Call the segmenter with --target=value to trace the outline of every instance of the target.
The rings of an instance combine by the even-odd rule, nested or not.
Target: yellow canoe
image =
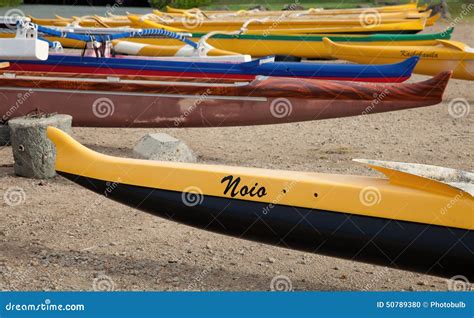
[[[453,78],[468,80],[474,80],[474,49],[463,43],[455,41],[445,40],[438,40],[437,45],[429,46],[379,46],[351,45],[336,43],[325,37],[324,42],[330,50],[332,57],[363,64],[375,64],[396,63],[412,56],[420,56],[420,60],[415,68],[414,72],[419,74],[432,75],[451,70],[453,71]]]
[[[390,34],[358,35],[335,34],[317,35],[269,35],[247,34],[236,35],[216,34],[206,40],[207,43],[219,50],[234,52],[241,54],[248,54],[255,57],[274,55],[290,55],[305,58],[330,58],[332,57],[330,48],[322,42],[325,36],[338,43],[355,45],[376,46],[434,46],[438,45],[438,40],[449,40],[454,29],[449,29],[443,32],[428,34],[400,34],[402,35]],[[140,37],[138,38],[125,38],[121,40],[140,44],[167,47],[182,47],[183,43],[177,40],[160,37]],[[84,42],[66,38],[52,37],[44,37],[50,41],[58,41],[66,48],[84,48]],[[192,33],[189,38],[195,42],[199,42],[206,33]],[[0,38],[5,37],[14,37],[14,34],[7,33],[0,34]],[[157,55],[164,56],[169,54],[162,53]],[[158,52],[162,50],[154,50],[154,52]]]
[[[141,160],[113,157],[97,153],[81,145],[59,129],[48,127],[47,134],[56,146],[57,156],[55,167],[57,171],[77,176],[98,180],[114,182],[152,189],[165,187],[167,191],[184,192],[193,185],[199,185],[199,189],[207,198],[214,197],[269,203],[278,199],[278,204],[290,207],[299,207],[320,210],[339,211],[364,216],[473,230],[472,210],[474,203],[474,198],[470,193],[433,179],[411,174],[407,172],[394,170],[393,165],[402,169],[402,163],[390,163],[392,168],[386,167],[375,161],[362,161],[386,175],[387,179],[357,176],[323,174],[304,172],[259,169],[251,168]],[[234,174],[245,184],[265,186],[265,195],[249,195],[243,192],[232,194],[225,192],[225,183],[220,180]],[[367,199],[363,198],[369,190],[380,200],[373,204],[367,204],[375,198]],[[282,189],[288,189],[289,184],[290,188],[281,195]],[[432,169],[439,167],[427,166]]]
[[[228,12],[217,14],[204,15],[204,14],[200,12],[178,14],[172,13],[174,14],[164,13],[156,9],[152,11],[154,14],[163,18],[176,19],[186,17],[195,17],[200,16],[205,20],[223,20],[221,19],[233,20],[255,18],[264,18],[293,19],[295,20],[320,18],[325,19],[333,19],[344,20],[357,19],[364,13],[353,13],[336,15],[320,13],[321,12],[306,12],[300,13],[293,11],[280,11],[278,15],[266,14],[263,12],[254,16],[250,10],[248,14]],[[373,10],[369,10],[365,13],[378,14],[381,18],[392,19],[415,18],[429,17],[430,16],[429,12],[414,12],[404,11],[384,12],[380,12]],[[115,16],[113,17],[122,19],[124,16]]]
[[[329,15],[350,14],[359,14],[368,9],[375,10],[379,12],[387,12],[410,11],[424,11],[428,8],[426,5],[422,6],[418,6],[416,2],[400,5],[386,6],[367,8],[338,9],[333,9],[311,8],[307,10],[296,10],[291,12],[303,13],[307,12],[322,13]],[[200,12],[206,14],[214,14],[234,12],[234,13],[241,12],[247,12],[253,15],[257,15],[261,14],[266,15],[280,15],[283,11],[267,11],[245,10],[234,11],[220,10],[201,10],[197,8],[189,9],[180,9],[167,6],[165,10],[169,13],[179,14]]]
[[[165,13],[158,10],[153,10],[153,13],[141,15],[131,14],[134,16],[139,16],[143,19],[149,19],[157,22],[187,19],[198,19],[203,21],[222,20],[227,20],[232,19],[233,21],[240,20],[242,23],[251,18],[270,18],[279,20],[283,19],[294,20],[313,20],[317,18],[320,20],[356,20],[361,21],[371,19],[381,23],[386,23],[390,20],[399,19],[415,19],[426,18],[428,26],[434,24],[440,17],[439,13],[435,15],[431,16],[431,10],[423,12],[411,12],[407,11],[391,12],[379,12],[371,9],[361,13],[354,13],[335,15],[313,12],[298,13],[293,11],[282,11],[278,16],[274,15],[266,15],[264,14],[258,15],[235,13],[228,13],[208,15],[204,15],[199,12],[178,14],[180,13]],[[127,22],[127,15],[117,15],[109,14],[107,18],[100,17],[101,19],[108,19],[115,22]],[[56,16],[60,20],[71,20],[71,18],[67,18]],[[105,24],[108,20],[103,20]],[[54,23],[58,21],[53,21],[49,23]],[[95,16],[93,18],[99,18]]]
[[[351,25],[326,25],[326,26],[315,24],[311,25],[285,23],[277,24],[277,27],[272,27],[272,24],[266,24],[256,23],[247,25],[247,34],[261,34],[265,35],[276,34],[330,34],[334,33],[347,34],[360,33],[364,34],[371,33],[417,33],[425,28],[426,19],[407,19],[396,23],[386,23],[370,25],[365,25],[359,21],[355,24]],[[144,27],[143,24],[150,28],[170,28],[177,32],[203,32],[220,31],[229,32],[241,30],[242,24],[232,24],[224,22],[212,22],[200,24],[198,23],[189,24],[183,23],[169,23],[165,25],[153,21],[140,19],[138,16],[129,16],[129,19],[133,22],[135,27]]]
[[[206,42],[217,49],[234,52],[242,54],[248,54],[254,57],[259,57],[273,55],[289,55],[304,58],[332,58],[331,50],[323,41],[324,35],[250,35],[244,34],[236,36],[221,34],[217,34],[212,37],[207,39]],[[365,35],[326,35],[335,42],[354,45],[377,46],[432,46],[437,45],[439,39],[451,39],[452,28],[442,33],[426,34],[402,35],[385,34]],[[168,46],[182,46],[182,42],[173,39],[165,38],[127,38],[126,41],[149,45]],[[206,34],[200,33],[195,33],[189,38],[197,43]]]
[[[108,28],[111,27],[123,27],[130,26],[131,24],[130,20],[117,19],[111,18],[106,18],[98,16],[75,17],[69,18],[42,19],[30,16],[29,17],[33,23],[44,26],[55,26],[59,27],[76,26],[93,28],[94,27]]]
[[[422,30],[427,22],[428,18],[412,19],[381,19],[377,16],[367,15],[356,19],[348,20],[328,19],[324,20],[318,19],[312,19],[298,20],[290,19],[284,20],[274,19],[255,21],[248,24],[246,28],[251,32],[273,34],[340,33],[366,33],[389,32],[403,32],[414,33]],[[169,20],[153,18],[151,15],[144,16],[129,15],[127,19],[106,18],[97,16],[77,17],[61,19],[41,19],[30,17],[33,23],[45,26],[60,26],[64,27],[68,26],[93,27],[135,27],[160,28],[175,32],[184,31],[202,32],[221,31],[236,31],[241,29],[248,20],[217,20],[207,21],[195,18],[186,18]]]
[[[474,208],[473,173],[435,166],[371,160],[357,160],[385,175],[385,178],[262,169],[132,159],[107,156],[87,148],[59,129],[48,126],[47,135],[54,144],[56,151],[55,170],[62,176],[102,196],[148,213],[199,228],[244,239],[333,256],[443,276],[447,278],[458,275],[474,280],[472,249],[474,241],[472,212]],[[386,255],[396,255],[395,261]],[[444,182],[438,181],[442,175]]]
[[[431,10],[422,12],[414,11],[404,11],[380,12],[375,9],[367,9],[358,13],[330,14],[326,14],[325,11],[312,11],[310,10],[301,12],[297,11],[278,11],[278,15],[271,12],[267,15],[266,11],[261,12],[245,11],[227,12],[210,14],[206,14],[198,11],[182,13],[164,13],[158,10],[153,10],[153,14],[160,18],[169,19],[183,18],[194,19],[199,19],[204,21],[221,20],[232,20],[256,18],[271,18],[280,20],[285,19],[291,20],[306,19],[332,20],[330,19],[343,20],[362,20],[371,19],[387,23],[387,20],[394,19],[414,19],[427,18],[427,25],[431,27],[441,16],[440,12],[431,16]],[[116,16],[114,17],[123,19],[126,16]]]

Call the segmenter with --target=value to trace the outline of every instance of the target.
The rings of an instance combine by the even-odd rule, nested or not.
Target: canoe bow
[[[395,175],[406,181],[393,183],[389,179],[280,171],[247,168],[151,161],[117,158],[100,154],[86,148],[58,129],[49,127],[47,131],[49,137],[56,145],[56,170],[63,176],[82,186],[111,199],[152,214],[167,218],[172,215],[174,221],[215,232],[279,246],[307,251],[447,277],[462,275],[474,280],[474,246],[473,221],[474,198],[470,193],[446,185],[438,181],[400,172]],[[419,177],[427,185],[421,188],[409,186],[413,182],[419,182]]]

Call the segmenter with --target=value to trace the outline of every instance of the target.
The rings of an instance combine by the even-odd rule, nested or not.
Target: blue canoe
[[[58,55],[49,55],[48,61],[11,61],[10,69],[20,71],[81,73],[87,74],[128,75],[153,76],[193,77],[204,78],[251,79],[258,75],[263,76],[289,77],[370,82],[402,82],[408,79],[419,59],[416,55],[398,64],[375,65],[289,62],[273,62],[273,56],[242,63],[202,62],[191,62],[123,57],[106,58],[88,57],[73,55]]]

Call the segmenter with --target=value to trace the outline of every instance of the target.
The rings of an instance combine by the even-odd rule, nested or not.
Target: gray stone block
[[[157,133],[153,134],[148,134],[143,137],[134,148],[134,154],[138,157],[143,159],[164,161],[187,162],[197,162],[196,158],[191,149],[182,141],[164,133]]]
[[[68,115],[45,115],[38,117],[21,117],[12,119],[8,122],[10,129],[12,150],[15,163],[14,168],[15,174],[24,177],[42,179],[50,178],[55,176],[55,148],[51,141],[47,138],[46,131],[48,126],[56,127],[68,133],[71,133],[72,116]]]
[[[0,147],[6,146],[10,145],[10,132],[8,124],[0,124]]]

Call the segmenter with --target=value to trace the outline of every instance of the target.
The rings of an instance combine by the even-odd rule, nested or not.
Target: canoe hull
[[[468,230],[386,219],[329,211],[316,210],[273,204],[156,189],[110,182],[59,172],[63,176],[82,186],[116,201],[152,214],[199,228],[215,232],[283,247],[403,269],[447,277],[458,275],[464,275],[470,280],[474,279],[474,262],[470,247],[474,246],[474,233]]]
[[[194,62],[175,61],[171,60],[166,61],[147,58],[128,58],[124,57],[108,58],[83,57],[76,55],[50,55],[47,61],[11,61],[9,70],[16,71],[51,72],[82,73],[88,74],[123,75],[160,76],[226,79],[252,79],[259,75],[267,76],[323,79],[378,82],[403,82],[409,78],[419,58],[413,57],[408,59],[402,63],[393,65],[355,65],[271,62],[261,60],[244,63]]]
[[[271,21],[261,24],[260,23],[250,24],[247,27],[250,33],[265,34],[323,34],[327,33],[336,34],[372,34],[379,33],[402,34],[412,34],[417,33],[423,30],[427,21],[426,17],[415,19],[389,20],[385,23],[369,25],[365,25],[359,21],[359,19],[352,21],[349,25],[345,25],[338,22],[329,21],[329,24],[318,24],[318,21],[310,20],[309,22],[301,21]],[[175,32],[209,32],[217,30],[224,31],[236,31],[240,30],[245,20],[240,21],[236,23],[231,23],[227,20],[214,22],[205,22],[194,25],[190,25],[184,20],[177,22],[173,22],[165,25],[146,19],[143,20],[138,16],[129,15],[127,20],[117,21],[106,21],[107,27],[124,27],[156,29],[163,28]],[[32,22],[39,25],[64,27],[71,26],[72,19],[61,20],[53,19],[38,19],[32,18]],[[92,28],[101,26],[94,20],[84,20],[79,23],[80,27]]]
[[[296,40],[292,41],[278,40],[264,40],[242,39],[217,39],[212,38],[206,41],[212,46],[219,49],[242,54],[248,54],[254,57],[261,57],[273,55],[289,55],[303,58],[326,59],[331,59],[331,50],[325,46],[322,41],[306,41]],[[381,46],[408,45],[436,45],[436,40],[430,41],[398,41],[356,42],[348,42],[352,45]],[[154,38],[128,38],[124,41],[153,45],[178,45],[180,44],[177,40]],[[192,38],[198,42],[199,38]],[[67,42],[66,45],[72,45]]]
[[[453,70],[453,78],[474,81],[474,60],[449,60],[435,59],[421,58],[414,69],[414,73],[429,75],[434,75],[444,71]],[[391,57],[387,58],[381,57],[374,58],[370,56],[358,56],[339,54],[335,54],[332,56],[337,56],[338,58],[353,62],[364,64],[368,63],[377,64],[397,63],[405,59],[402,57]]]
[[[336,43],[326,40],[326,44],[333,57],[353,62],[360,63],[382,64],[389,63],[396,63],[412,56],[421,56],[414,70],[415,73],[430,75],[449,70],[453,70],[453,78],[468,80],[474,80],[474,50],[463,43],[452,41],[440,41],[439,45],[433,46],[416,46],[418,47],[402,46],[379,47],[371,46],[355,46]]]
[[[271,97],[217,96],[156,94],[96,91],[62,90],[30,88],[16,88],[0,87],[0,120],[5,121],[12,118],[26,115],[38,109],[45,113],[63,113],[73,116],[73,126],[92,127],[212,127],[275,124],[325,119],[369,114],[407,109],[437,104],[441,99],[401,100],[367,100],[312,99],[292,97]],[[17,103],[21,100],[21,106]]]
[[[207,40],[208,43],[218,49],[244,54],[249,54],[254,57],[261,57],[273,55],[290,55],[305,58],[331,58],[330,50],[323,43],[323,36],[300,35],[296,36],[288,35],[270,35],[266,36],[260,35],[247,35],[231,36],[218,34]],[[449,29],[441,33],[408,35],[377,35],[361,36],[339,35],[341,36],[327,35],[331,40],[338,43],[349,43],[353,45],[382,46],[425,46],[436,45],[438,40],[450,40],[453,29]],[[174,39],[155,37],[143,37],[141,38],[128,38],[122,39],[123,41],[134,42],[143,44],[165,46],[183,46],[182,42]],[[57,41],[61,43],[63,47],[72,48],[84,48],[84,42],[66,38],[53,37],[43,36],[48,40],[52,42]],[[194,33],[190,39],[196,42],[205,34]],[[0,34],[0,38],[5,37],[13,37],[14,34]],[[166,56],[164,52],[159,51],[154,54],[157,56]]]

